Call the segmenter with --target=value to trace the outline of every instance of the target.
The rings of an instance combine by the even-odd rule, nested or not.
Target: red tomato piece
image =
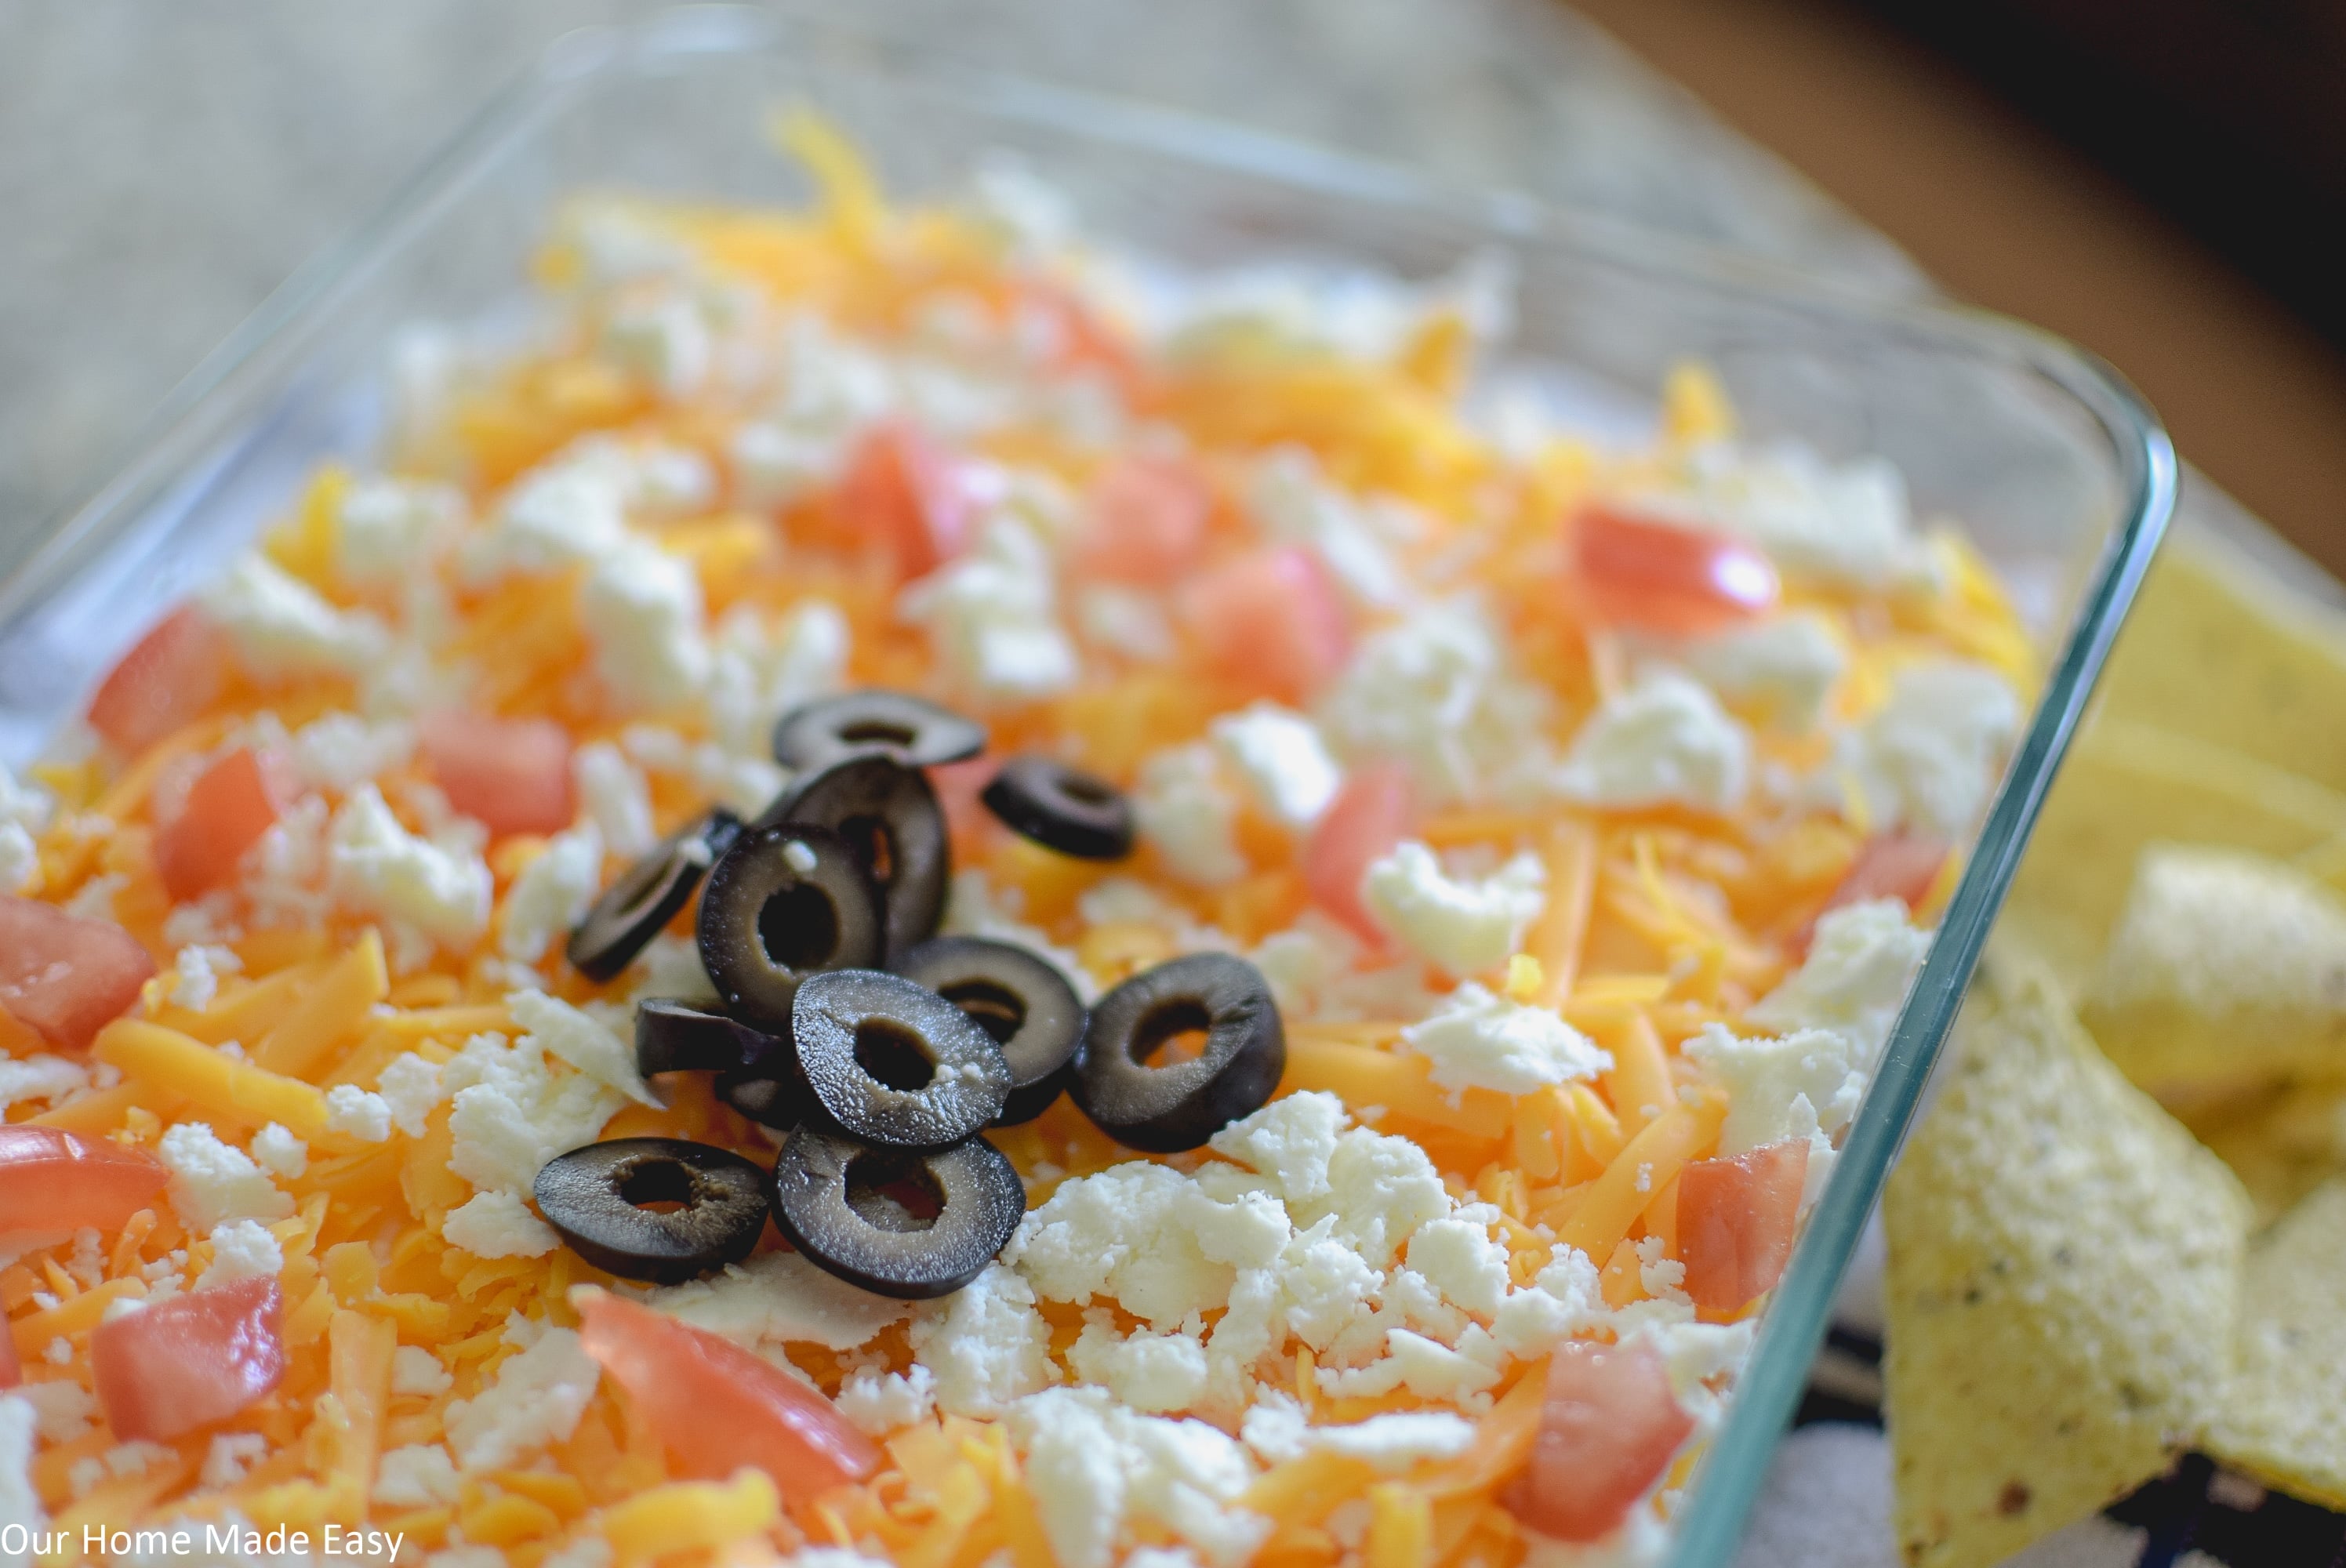
[[[806,1500],[831,1487],[868,1476],[879,1466],[879,1451],[823,1396],[729,1340],[601,1289],[579,1289],[572,1298],[581,1316],[583,1348],[626,1393],[631,1408],[657,1433],[684,1474],[714,1479],[728,1477],[745,1463],[766,1471],[788,1502]]]
[[[220,694],[229,675],[229,650],[219,630],[192,608],[182,608],[158,625],[117,663],[93,697],[88,710],[89,724],[108,742],[122,753],[136,754],[200,715]]]
[[[178,812],[158,830],[153,852],[166,889],[176,901],[189,901],[230,881],[242,856],[279,817],[279,807],[260,759],[249,748],[240,748],[216,759],[196,778]]]
[[[14,1388],[22,1383],[22,1368],[20,1357],[14,1341],[13,1334],[0,1334],[0,1390]]]
[[[1683,1287],[1701,1314],[1715,1318],[1731,1317],[1777,1284],[1791,1254],[1810,1149],[1808,1139],[1794,1137],[1733,1156],[1689,1163],[1680,1173],[1678,1206],[1678,1244],[1686,1272]]]
[[[1002,764],[999,756],[982,756],[954,763],[933,767],[925,770],[946,820],[957,858],[970,855],[978,842],[991,836],[999,825],[979,798]]]
[[[937,443],[914,425],[891,420],[876,426],[858,441],[838,486],[837,502],[842,514],[857,530],[882,544],[894,561],[901,577],[922,576],[965,549],[974,519],[975,503],[961,466]]]
[[[1303,703],[1341,667],[1349,647],[1349,633],[1338,593],[1318,559],[1300,547],[1276,546],[1241,555],[1193,579],[1182,592],[1183,613],[1218,671],[1252,694],[1270,696],[1292,703]]]
[[[1073,565],[1076,575],[1146,585],[1159,585],[1188,569],[1204,543],[1213,497],[1202,476],[1185,462],[1132,456],[1114,464],[1093,485],[1086,499],[1085,522],[1073,547]]]
[[[546,718],[504,719],[464,712],[446,711],[428,716],[422,727],[422,748],[435,779],[454,810],[480,820],[494,835],[558,832],[570,825],[574,813],[570,737],[562,725]]]
[[[270,1276],[197,1290],[102,1323],[91,1334],[93,1387],[113,1433],[119,1440],[166,1441],[233,1416],[273,1390],[283,1377],[287,1362],[280,1334],[281,1299],[278,1280]]]
[[[1397,763],[1377,763],[1355,769],[1311,831],[1302,850],[1301,869],[1310,896],[1321,908],[1372,943],[1382,944],[1384,937],[1362,900],[1361,886],[1369,866],[1391,851],[1406,834],[1413,816],[1413,792],[1407,772]]]
[[[22,1124],[0,1125],[0,1240],[16,1235],[74,1231],[87,1226],[109,1233],[119,1230],[134,1213],[149,1206],[167,1185],[168,1173],[161,1164],[139,1149],[107,1139],[87,1139],[55,1127]]]
[[[1609,624],[1667,636],[1698,636],[1719,632],[1768,612],[1778,601],[1780,583],[1772,565],[1757,548],[1730,535],[1637,518],[1601,505],[1580,512],[1573,530],[1574,564],[1594,617]]]
[[[134,936],[110,921],[76,916],[39,900],[0,896],[0,1006],[55,1044],[82,1050],[100,1028],[127,1011],[137,1001],[144,983],[156,972],[152,958]]]
[[[1659,1481],[1695,1423],[1676,1400],[1661,1357],[1646,1342],[1617,1345],[1571,1340],[1555,1351],[1548,1370],[1541,1422],[1525,1468],[1504,1494],[1504,1504],[1525,1525],[1553,1538],[1574,1543],[1596,1542],[1619,1526],[1640,1498]]]

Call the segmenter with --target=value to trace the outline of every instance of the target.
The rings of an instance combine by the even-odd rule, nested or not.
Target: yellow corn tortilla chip
[[[2330,1176],[2346,1173],[2346,1083],[2291,1084],[2198,1116],[2186,1113],[2183,1119],[2199,1139],[2239,1175],[2253,1203],[2255,1228],[2270,1225]]]
[[[1907,1563],[1921,1568],[1984,1568],[2097,1510],[2162,1471],[2203,1425],[2226,1371],[2249,1204],[2235,1176],[2151,1099],[2127,1083],[2076,1023],[2045,967],[1999,943],[1964,1005],[1945,1083],[1887,1187],[1885,1409],[1896,1481],[1894,1521]]]
[[[2237,1339],[2238,1365],[2202,1444],[2211,1454],[2290,1493],[2335,1509],[2346,1506],[2346,1178],[2337,1178],[2318,1187],[2251,1247],[2248,1257]]]
[[[2156,726],[2104,715],[2077,740],[2052,790],[2006,904],[2006,926],[2045,959],[2073,992],[2084,986],[2126,897],[2140,853],[2151,841],[2167,840],[2227,844],[2286,859],[2346,836],[2346,797],[2261,763]]]
[[[2265,1089],[2296,1077],[2346,1075],[2346,900],[2292,866],[2262,855],[2206,845],[2153,844],[2145,850],[2080,1014],[2097,1043],[2130,1080],[2172,1105],[2204,1105]]]
[[[2103,679],[2099,700],[2111,715],[2147,720],[2339,789],[2346,789],[2346,628],[2335,613],[2299,594],[2231,546],[2204,535],[2178,535],[2153,565]]]

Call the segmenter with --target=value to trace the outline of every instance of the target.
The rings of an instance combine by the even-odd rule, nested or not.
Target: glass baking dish
[[[959,189],[984,158],[1011,154],[1069,193],[1090,228],[1178,267],[1210,270],[1273,259],[1430,278],[1493,249],[1510,257],[1520,286],[1509,363],[1601,435],[1647,427],[1666,370],[1689,357],[1714,367],[1754,436],[1796,436],[1834,460],[1879,453],[1904,471],[1920,515],[1953,515],[2014,587],[2045,657],[2045,686],[1838,1165],[1765,1319],[1728,1419],[1679,1510],[1673,1561],[1686,1568],[1726,1563],[1819,1341],[1836,1285],[1893,1156],[2100,664],[2169,514],[2176,482],[2173,453],[2148,410],[2105,368],[2049,336],[1971,312],[1853,302],[1778,272],[1545,209],[1522,197],[1433,189],[1406,173],[1149,107],[961,67],[920,49],[743,10],[707,7],[564,39],[361,229],[297,274],[173,395],[123,471],[56,525],[23,567],[0,583],[0,758],[20,764],[36,752],[131,640],[290,502],[312,462],[370,450],[386,422],[393,345],[418,321],[494,332],[525,299],[525,261],[564,193],[596,187],[755,202],[804,202],[811,191],[760,132],[772,107],[802,102],[832,117],[875,159],[893,192]]]

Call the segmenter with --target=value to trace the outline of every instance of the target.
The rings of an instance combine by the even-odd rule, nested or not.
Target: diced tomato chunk
[[[167,1185],[168,1173],[160,1163],[139,1149],[107,1139],[87,1139],[55,1127],[22,1124],[0,1125],[0,1242],[19,1235],[75,1231],[88,1226],[107,1234],[117,1231],[139,1209],[148,1207]]]
[[[1777,603],[1780,585],[1773,566],[1757,548],[1732,535],[1637,517],[1600,504],[1581,511],[1573,525],[1574,563],[1592,616],[1608,624],[1667,636],[1698,636],[1720,631],[1765,613]]]
[[[820,1393],[723,1338],[606,1291],[583,1288],[572,1295],[582,1319],[583,1348],[626,1393],[631,1409],[659,1438],[683,1474],[709,1478],[729,1477],[744,1463],[764,1470],[788,1502],[804,1501],[831,1487],[867,1477],[880,1463],[876,1447]]]
[[[1734,1156],[1695,1161],[1680,1171],[1678,1207],[1678,1247],[1687,1272],[1683,1287],[1701,1315],[1729,1318],[1777,1284],[1791,1254],[1810,1151],[1809,1139],[1801,1137],[1775,1142]]]
[[[273,1390],[285,1374],[286,1358],[280,1332],[281,1297],[276,1278],[263,1277],[189,1292],[99,1324],[91,1337],[92,1376],[96,1393],[115,1437],[121,1441],[166,1441],[233,1416]]]
[[[1847,905],[1885,898],[1896,898],[1912,911],[1922,906],[1937,881],[1951,850],[1945,841],[1926,834],[1902,830],[1873,836],[1862,849],[1821,913]]]
[[[1361,886],[1370,865],[1392,850],[1407,832],[1413,815],[1413,792],[1406,770],[1395,763],[1377,763],[1356,769],[1314,827],[1302,850],[1301,869],[1310,896],[1321,909],[1373,943],[1382,943],[1382,933],[1362,900]]]
[[[1349,647],[1349,632],[1338,593],[1319,559],[1299,547],[1275,546],[1241,555],[1191,580],[1182,592],[1183,611],[1210,662],[1221,675],[1253,695],[1263,695],[1299,704],[1310,699],[1342,666]]]
[[[860,534],[881,544],[894,561],[900,577],[921,576],[965,549],[974,519],[975,500],[960,464],[923,431],[908,423],[890,420],[875,427],[858,441],[838,486],[837,504],[845,520]]]
[[[1000,756],[983,756],[925,769],[940,804],[958,857],[971,853],[977,841],[991,835],[999,823],[983,805],[979,797],[1002,765]]]
[[[240,748],[221,756],[197,776],[179,809],[158,829],[153,853],[166,889],[176,901],[189,901],[230,881],[243,855],[278,819],[280,809],[260,758],[249,748]]]
[[[230,653],[223,635],[196,610],[184,607],[158,625],[117,663],[93,697],[88,711],[89,723],[107,742],[125,754],[136,754],[202,714],[219,695],[229,676]]]
[[[1526,1465],[1502,1499],[1517,1519],[1543,1534],[1566,1542],[1593,1543],[1622,1525],[1633,1506],[1659,1481],[1695,1423],[1674,1396],[1662,1359],[1642,1340],[1613,1345],[1572,1340],[1556,1349],[1549,1364],[1541,1422]]]
[[[422,748],[436,780],[454,810],[480,820],[494,834],[557,832],[569,826],[574,815],[570,737],[562,725],[545,718],[504,719],[465,712],[445,711],[427,717],[422,727]]]
[[[156,969],[150,954],[130,933],[110,921],[76,916],[43,901],[0,896],[0,1007],[54,1044],[79,1051],[102,1026],[128,1010]]]
[[[1073,568],[1078,575],[1159,586],[1189,568],[1203,545],[1213,498],[1202,476],[1187,463],[1163,459],[1130,456],[1109,468],[1093,485],[1086,498],[1084,523],[1073,547]]]
[[[19,1354],[14,1341],[13,1334],[0,1332],[0,1390],[14,1388],[22,1383],[22,1367]]]

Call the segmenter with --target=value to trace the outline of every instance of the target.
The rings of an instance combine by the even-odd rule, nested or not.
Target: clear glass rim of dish
[[[120,467],[84,500],[54,517],[34,549],[0,585],[1,632],[93,563],[225,433],[231,391],[260,380],[299,351],[300,327],[331,311],[513,144],[596,79],[615,71],[683,67],[698,57],[768,53],[811,36],[896,74],[952,85],[961,96],[1031,125],[1462,225],[1501,245],[1559,249],[1858,329],[1873,338],[2016,361],[2052,383],[2099,423],[2116,462],[2120,518],[2077,604],[2072,632],[2047,670],[2042,698],[2018,746],[1822,1196],[1766,1313],[1728,1411],[1674,1521],[1670,1563],[1687,1568],[1729,1562],[1780,1432],[1798,1400],[1840,1280],[1910,1123],[2064,750],[2174,507],[2178,470],[2171,443],[2147,404],[2108,365],[2054,335],[1988,312],[1940,303],[1889,300],[1766,261],[1586,213],[1562,211],[1522,193],[1451,188],[1414,172],[1194,113],[967,65],[932,46],[742,5],[687,5],[635,24],[566,34],[486,105],[371,215],[299,269],[170,392],[127,446]]]

